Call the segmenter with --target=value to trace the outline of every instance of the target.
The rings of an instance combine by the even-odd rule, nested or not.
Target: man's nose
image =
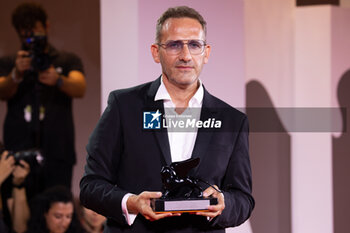
[[[190,52],[187,44],[184,44],[179,56],[179,59],[188,62],[186,61],[190,61],[192,58],[192,56]]]

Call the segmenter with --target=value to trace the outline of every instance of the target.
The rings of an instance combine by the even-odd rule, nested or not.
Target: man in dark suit
[[[155,81],[128,89],[114,91],[109,95],[108,105],[90,139],[87,149],[88,154],[85,172],[80,184],[81,191],[80,198],[83,205],[107,217],[106,232],[224,232],[226,227],[236,226],[247,220],[254,206],[254,200],[251,194],[251,173],[248,148],[248,122],[245,115],[207,92],[199,79],[199,75],[210,54],[210,47],[206,42],[206,23],[201,15],[192,8],[184,7],[169,8],[159,19],[157,26],[156,43],[151,46],[154,61],[162,65],[162,76]],[[154,213],[150,206],[150,199],[161,197],[162,183],[160,172],[162,166],[181,160],[200,157],[200,164],[190,171],[190,176],[197,177],[214,186],[200,183],[206,197],[210,196],[218,198],[218,204],[209,206],[207,212],[197,212],[193,214],[165,213]],[[200,114],[193,114],[194,121],[190,120],[193,124],[187,124],[184,131],[178,132],[171,128],[171,113],[179,118],[194,109],[200,109]],[[151,123],[142,125],[144,113],[149,113],[153,109]],[[158,121],[159,113],[164,113],[165,124]],[[187,127],[195,126],[195,130],[185,131]]]

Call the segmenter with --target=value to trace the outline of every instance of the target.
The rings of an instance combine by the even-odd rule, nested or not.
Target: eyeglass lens
[[[204,50],[205,43],[203,41],[197,40],[190,40],[186,43],[180,40],[175,40],[177,41],[169,41],[165,44],[167,52],[173,54],[177,54],[181,52],[183,50],[184,44],[187,44],[189,50],[191,54],[201,54]]]

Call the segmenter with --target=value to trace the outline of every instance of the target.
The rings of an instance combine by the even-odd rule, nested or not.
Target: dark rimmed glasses
[[[198,55],[203,53],[206,45],[206,42],[202,40],[170,40],[163,44],[157,43],[160,46],[165,49],[167,54],[170,55],[177,55],[181,53],[183,49],[185,44],[187,45],[189,52],[193,55]],[[188,42],[183,42],[186,41]]]

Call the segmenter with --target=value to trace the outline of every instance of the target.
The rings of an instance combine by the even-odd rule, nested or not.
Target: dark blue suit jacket
[[[202,121],[211,118],[220,119],[222,123],[222,129],[199,129],[193,151],[192,157],[200,157],[200,164],[191,171],[191,176],[200,178],[212,184],[216,184],[224,193],[225,201],[225,208],[221,215],[208,222],[205,217],[185,214],[179,217],[173,217],[151,222],[139,214],[132,226],[128,226],[121,210],[121,200],[126,193],[138,194],[144,191],[162,191],[162,185],[160,171],[163,165],[171,163],[170,149],[166,129],[156,130],[143,130],[143,111],[150,109],[163,111],[163,101],[153,101],[160,84],[160,78],[155,81],[128,89],[114,91],[110,93],[108,105],[91,136],[87,148],[87,163],[85,167],[85,173],[80,184],[81,191],[80,196],[82,204],[108,218],[105,232],[135,232],[139,233],[150,232],[224,232],[224,228],[239,225],[248,219],[254,206],[254,200],[252,196],[251,172],[248,145],[248,121],[245,115],[210,94],[205,89],[201,117]]]

